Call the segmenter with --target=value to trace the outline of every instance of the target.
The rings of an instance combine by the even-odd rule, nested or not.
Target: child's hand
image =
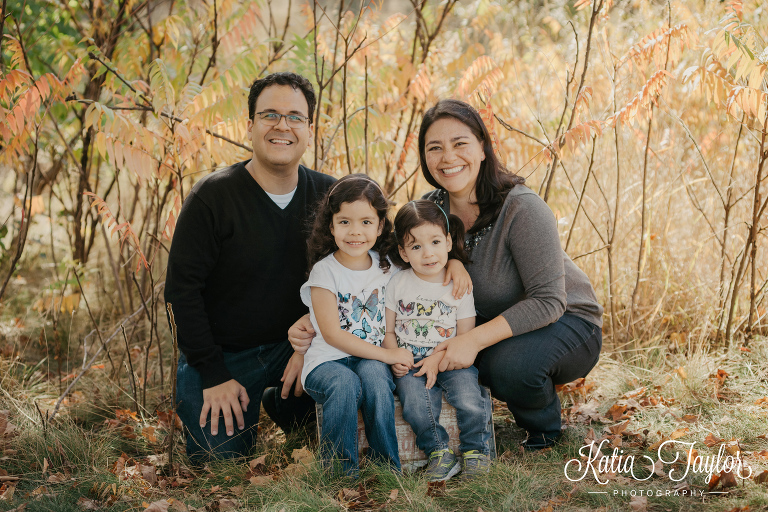
[[[404,376],[409,372],[409,368],[405,365],[400,363],[396,363],[398,364],[391,365],[391,369],[395,377],[400,378]]]
[[[431,389],[436,382],[436,378],[439,371],[438,367],[442,357],[442,351],[436,355],[427,357],[414,364],[414,367],[422,367],[418,372],[413,375],[417,377],[422,375],[426,375],[426,389]]]
[[[470,277],[463,264],[459,260],[450,259],[446,265],[446,271],[443,285],[446,286],[453,280],[453,297],[456,299],[462,298],[465,294],[472,292],[472,282]]]
[[[386,353],[384,362],[392,366],[393,365],[401,364],[405,366],[409,369],[414,366],[413,353],[409,350],[404,348],[394,348],[392,349],[385,349]]]

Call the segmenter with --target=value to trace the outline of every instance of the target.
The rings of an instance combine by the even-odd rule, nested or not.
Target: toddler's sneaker
[[[460,476],[460,480],[465,481],[471,480],[478,476],[489,474],[491,461],[489,455],[484,454],[475,450],[471,450],[464,453],[462,457],[462,471]]]
[[[460,465],[454,453],[451,449],[447,448],[446,449],[436,450],[431,454],[425,472],[430,482],[436,482],[445,481],[457,474],[460,469]]]

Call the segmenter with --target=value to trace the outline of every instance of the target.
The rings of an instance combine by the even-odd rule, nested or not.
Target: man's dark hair
[[[277,72],[269,75],[263,78],[255,80],[251,86],[248,98],[249,119],[253,121],[254,117],[257,99],[264,89],[273,85],[290,86],[295,90],[299,90],[303,93],[308,105],[308,110],[309,124],[313,123],[316,99],[313,87],[309,80],[298,74],[291,72]]]

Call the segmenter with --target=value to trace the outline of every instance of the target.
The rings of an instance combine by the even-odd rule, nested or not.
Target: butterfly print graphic
[[[441,337],[446,338],[447,338],[451,337],[455,329],[455,327],[445,328],[438,326],[435,327]]]
[[[369,317],[373,320],[377,314],[379,301],[378,294],[378,289],[375,289],[364,303],[357,297],[352,297],[352,317],[355,322],[359,321],[363,314],[367,313]]]
[[[362,324],[362,328],[353,330],[351,333],[363,340],[367,339],[367,335],[372,332],[372,330],[366,319],[363,319]]]
[[[412,314],[414,306],[414,302],[412,302],[407,305],[404,304],[402,300],[398,300],[398,308],[400,313],[403,314],[408,315]]]
[[[417,311],[417,316],[431,316],[432,313],[435,307],[436,305],[437,307],[438,302],[435,302],[427,308],[424,307],[421,303],[417,303],[416,305]]]

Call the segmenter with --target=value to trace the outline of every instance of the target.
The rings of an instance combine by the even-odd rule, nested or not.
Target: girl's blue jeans
[[[387,464],[400,471],[400,463],[394,416],[394,385],[389,366],[379,361],[349,356],[342,359],[323,363],[311,371],[305,381],[305,390],[322,408],[321,440],[320,453],[323,460],[329,462],[336,458],[340,459],[344,471],[350,475],[357,475],[359,468],[357,410],[361,409],[366,435],[370,448],[367,455],[372,460]]]
[[[506,403],[517,424],[528,432],[528,441],[531,446],[551,444],[561,433],[561,404],[554,385],[564,384],[586,376],[598,361],[602,342],[602,331],[598,326],[571,314],[564,314],[558,321],[539,329],[503,340],[481,351],[475,361],[482,383],[490,388],[493,396]]]
[[[402,405],[404,419],[410,424],[416,436],[416,444],[428,457],[433,451],[449,448],[449,436],[446,430],[438,421],[441,412],[443,392],[448,402],[455,408],[459,430],[460,450],[463,453],[473,449],[488,455],[491,431],[489,427],[492,409],[490,399],[486,391],[478,382],[478,369],[472,367],[438,373],[436,384],[430,389],[426,390],[426,376],[414,376],[421,368],[415,368],[401,378],[395,378],[396,391]]]

